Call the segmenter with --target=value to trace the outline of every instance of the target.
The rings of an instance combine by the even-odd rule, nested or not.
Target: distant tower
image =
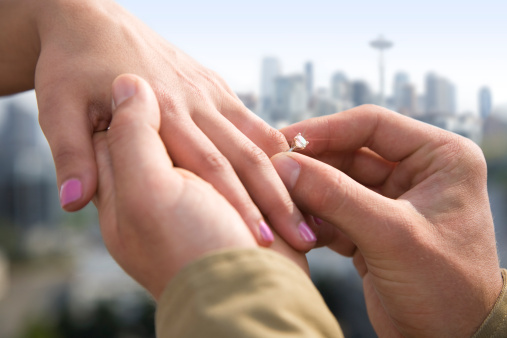
[[[403,72],[399,72],[395,74],[393,88],[393,99],[394,109],[398,111],[403,104],[403,94],[405,86],[409,85],[410,81],[409,75],[407,73]]]
[[[439,114],[452,115],[456,113],[456,88],[450,81],[443,77],[439,76],[434,73],[427,73],[425,83],[426,88],[425,97],[425,113],[431,115]]]
[[[305,77],[307,96],[309,99],[313,96],[314,86],[314,74],[313,63],[311,62],[307,62],[304,69],[305,73]]]
[[[358,105],[368,104],[372,103],[372,97],[370,89],[365,81],[363,81],[357,80],[359,81],[354,81],[352,82],[350,87],[351,91],[351,98],[353,106],[360,106]]]
[[[307,118],[306,114],[307,108],[306,82],[305,77],[301,74],[294,75],[277,77],[275,81],[275,108],[271,114],[271,121],[275,123],[282,121],[286,123],[290,123]]]
[[[384,64],[384,60],[383,51],[393,46],[393,43],[389,41],[384,39],[382,35],[377,39],[370,42],[370,46],[374,48],[379,50],[379,88],[380,94],[379,105],[384,106],[385,104],[385,93],[384,86],[385,88],[384,77],[384,71],[385,73]]]
[[[332,77],[331,80],[331,96],[333,99],[340,100],[347,100],[349,95],[349,89],[348,91],[349,83],[349,82],[346,76],[343,72],[335,72]]]
[[[492,98],[490,89],[487,87],[482,87],[479,92],[479,112],[481,119],[485,119],[490,115],[492,107]]]
[[[267,57],[262,60],[261,78],[260,97],[260,114],[265,118],[269,117],[275,107],[275,95],[276,97],[275,88],[275,82],[277,77],[281,75],[281,68],[279,60],[275,58],[271,57]]]

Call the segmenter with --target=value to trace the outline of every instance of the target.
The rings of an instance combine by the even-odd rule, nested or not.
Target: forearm
[[[0,95],[10,94],[34,88],[34,77],[38,56],[40,52],[40,43],[37,25],[36,14],[41,6],[39,3],[46,1],[24,0],[0,0]]]

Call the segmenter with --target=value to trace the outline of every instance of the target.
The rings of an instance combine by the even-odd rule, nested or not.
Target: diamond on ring
[[[295,150],[301,150],[306,148],[306,146],[310,143],[300,134],[302,133],[299,133],[294,137],[293,142],[291,148],[287,151],[291,152]]]

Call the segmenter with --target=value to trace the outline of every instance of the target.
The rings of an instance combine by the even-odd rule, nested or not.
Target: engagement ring
[[[309,141],[305,140],[305,138],[300,134],[302,133],[299,133],[294,137],[293,142],[291,148],[287,151],[291,152],[295,150],[301,150],[306,148],[306,147],[309,143]]]

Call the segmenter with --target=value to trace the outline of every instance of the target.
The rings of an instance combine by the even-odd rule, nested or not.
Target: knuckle
[[[443,158],[449,163],[455,163],[479,175],[486,175],[487,169],[486,161],[483,153],[480,147],[472,141],[462,136],[447,132],[442,141],[445,145],[445,149],[443,153]]]
[[[265,152],[262,149],[251,143],[248,139],[242,147],[242,153],[244,154],[244,158],[248,163],[249,167],[255,167],[264,166],[271,162]]]
[[[289,147],[287,140],[283,134],[279,131],[271,127],[267,126],[265,132],[265,136],[269,143],[270,144],[276,149],[280,151],[286,151]]]
[[[223,172],[231,170],[231,165],[227,159],[224,155],[217,151],[213,151],[205,155],[203,163],[206,168],[207,171],[215,172]]]

